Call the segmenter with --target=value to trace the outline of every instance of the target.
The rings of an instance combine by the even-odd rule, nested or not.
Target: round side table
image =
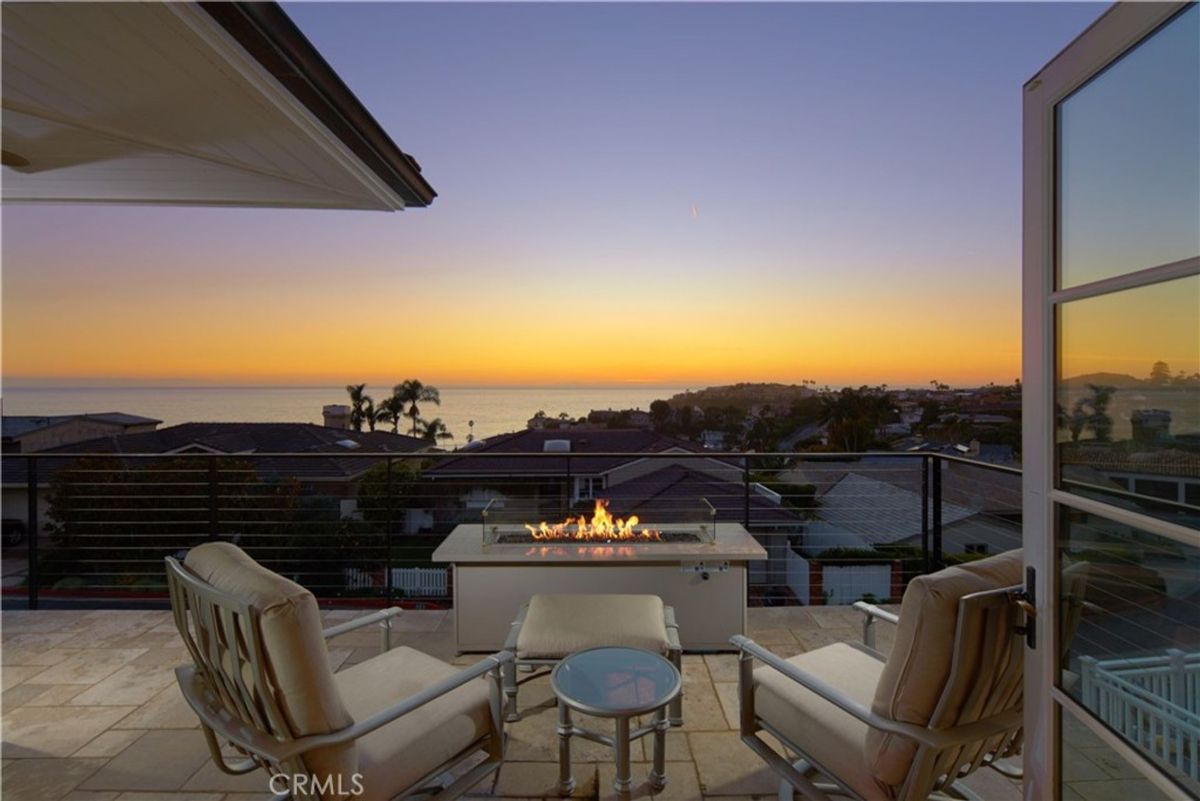
[[[632,789],[630,762],[630,743],[649,734],[654,734],[653,764],[649,779],[654,790],[661,790],[666,785],[665,764],[665,737],[670,726],[665,708],[682,691],[682,678],[675,666],[661,655],[639,649],[623,647],[600,647],[573,653],[560,662],[551,673],[551,686],[557,698],[560,776],[557,790],[562,795],[569,795],[575,788],[570,761],[570,742],[573,735],[610,746],[615,753],[616,771],[614,790],[625,795]],[[571,710],[596,717],[611,718],[615,721],[615,736],[580,728],[571,721]],[[650,724],[631,732],[631,718],[654,713]]]

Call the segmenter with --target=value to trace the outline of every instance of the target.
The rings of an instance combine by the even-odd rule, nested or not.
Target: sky
[[[374,212],[9,205],[3,209],[3,375],[6,382],[297,384],[395,381],[413,375],[436,385],[699,385],[739,381],[912,384],[1011,382],[1020,372],[1021,85],[1104,11],[1104,3],[523,5],[305,3],[284,8],[440,193],[431,207],[392,214]]]

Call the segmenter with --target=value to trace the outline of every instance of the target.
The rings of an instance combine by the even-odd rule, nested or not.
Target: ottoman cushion
[[[517,639],[517,657],[525,659],[560,659],[577,651],[600,646],[620,646],[638,648],[657,653],[666,653],[670,647],[664,619],[664,604],[659,596],[627,594],[538,594],[531,598],[526,616]]]

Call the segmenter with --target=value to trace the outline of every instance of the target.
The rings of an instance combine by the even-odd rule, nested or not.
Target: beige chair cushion
[[[185,560],[186,569],[213,587],[238,598],[259,611],[268,678],[273,685],[276,700],[294,737],[334,732],[354,723],[337,692],[324,641],[318,605],[309,591],[259,565],[240,549],[227,542],[211,542],[191,549]],[[306,767],[317,777],[343,775],[343,786],[350,788],[350,777],[358,768],[354,745],[319,749],[304,756]]]
[[[964,595],[1021,584],[1022,552],[1017,550],[913,579],[904,593],[894,646],[880,677],[871,706],[875,713],[890,719],[924,726],[929,723],[950,673],[959,601]],[[871,729],[866,739],[866,760],[877,780],[895,787],[904,780],[916,751],[915,742]]]
[[[538,594],[531,598],[527,614],[518,636],[516,652],[519,659],[560,659],[579,650],[603,646],[620,646],[637,648],[665,654],[670,646],[664,619],[664,604],[659,596],[627,594]]]
[[[364,792],[356,801],[383,801],[396,795],[491,731],[488,680],[481,678],[438,698],[361,739],[357,745]],[[339,672],[335,677],[337,687],[350,712],[356,720],[362,721],[437,682],[457,674],[458,669],[424,653],[405,647],[399,647]]]
[[[868,801],[889,801],[890,793],[875,782],[872,772],[865,759],[865,743],[868,732],[867,725],[766,665],[754,670],[755,691],[754,700],[756,714],[799,748],[818,765]],[[838,643],[796,656],[786,661],[814,675],[865,706],[869,705],[883,667],[882,661],[849,644]]]

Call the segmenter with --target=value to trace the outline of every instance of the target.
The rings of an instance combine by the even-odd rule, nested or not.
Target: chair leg
[[[506,722],[512,723],[520,720],[520,714],[518,708],[518,699],[517,666],[512,660],[502,665],[502,679],[505,702],[504,718]]]
[[[669,723],[673,727],[678,727],[683,725],[683,706],[682,701],[683,693],[682,689],[680,693],[676,698],[670,702],[668,712]],[[682,658],[681,649],[672,649],[668,654],[668,658],[680,673],[682,676]]]

